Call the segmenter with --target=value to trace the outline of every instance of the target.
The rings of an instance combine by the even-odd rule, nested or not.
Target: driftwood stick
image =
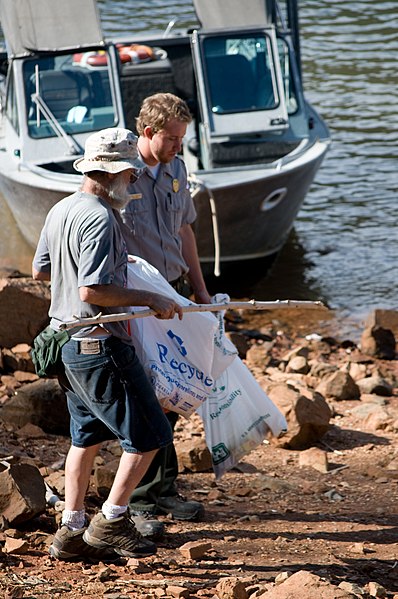
[[[182,313],[197,312],[218,312],[232,309],[247,310],[268,310],[284,308],[292,308],[327,309],[325,305],[319,301],[286,300],[262,301],[251,300],[246,302],[233,302],[213,304],[195,304],[182,306]],[[62,323],[59,328],[62,330],[67,330],[75,328],[96,325],[111,322],[123,321],[157,315],[155,311],[151,309],[143,309],[135,312],[131,312],[115,314],[108,314],[104,315],[100,312],[97,316],[83,318],[75,317],[75,320]]]

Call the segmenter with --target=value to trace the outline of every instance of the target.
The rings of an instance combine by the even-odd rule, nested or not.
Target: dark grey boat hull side
[[[214,189],[212,193],[216,206],[221,262],[226,262],[251,259],[269,256],[278,252],[285,243],[299,210],[319,168],[327,149],[327,144],[323,144],[314,158],[310,161],[305,161],[290,169],[288,175],[283,171],[278,172],[274,170],[270,173],[264,173],[264,177],[255,181],[243,181],[234,187]],[[195,226],[199,255],[203,262],[214,262],[215,247],[211,211],[208,194],[203,190],[195,196],[195,204],[198,214]],[[267,205],[267,209],[263,208],[264,199],[278,193],[279,189],[284,194],[281,200]]]

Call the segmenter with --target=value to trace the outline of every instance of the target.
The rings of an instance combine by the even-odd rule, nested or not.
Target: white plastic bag
[[[270,399],[257,382],[252,374],[238,357],[233,362],[216,381],[207,401],[196,410],[203,420],[206,437],[206,442],[212,455],[213,467],[216,478],[220,478],[224,473],[234,467],[242,457],[250,452],[257,446],[271,433],[276,437],[287,430],[287,424],[283,415]]]
[[[211,312],[184,313],[182,321],[175,317],[170,320],[160,320],[152,316],[130,320],[130,331],[139,358],[150,379],[158,399],[163,408],[174,411],[188,417],[207,399],[217,377],[230,365],[237,355],[236,347],[224,336],[220,332],[222,328],[217,317]],[[128,264],[128,287],[156,292],[172,298],[182,305],[193,305],[191,301],[177,293],[157,270],[143,259],[134,257],[136,262]]]

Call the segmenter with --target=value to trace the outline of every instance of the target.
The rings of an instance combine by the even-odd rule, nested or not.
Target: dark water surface
[[[333,143],[300,212],[290,239],[269,275],[262,276],[261,266],[256,265],[259,280],[239,274],[230,286],[234,294],[261,300],[276,299],[321,299],[338,312],[352,330],[362,325],[363,318],[374,308],[398,308],[398,160],[398,71],[396,67],[398,52],[398,7],[395,1],[353,0],[299,0],[302,41],[302,56],[306,94],[325,118],[331,131]],[[104,30],[107,37],[166,27],[169,20],[178,19],[179,27],[192,23],[194,14],[190,0],[137,0],[133,1],[99,0],[99,6]],[[8,211],[0,199],[0,266],[8,266],[29,272],[32,251],[19,237]]]

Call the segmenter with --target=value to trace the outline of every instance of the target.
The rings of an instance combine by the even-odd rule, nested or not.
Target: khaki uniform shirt
[[[187,186],[187,176],[185,164],[179,157],[175,157],[171,163],[160,165],[156,180],[150,170],[146,168],[144,172],[136,182],[130,186],[131,200],[126,208],[122,210],[122,222],[121,229],[126,242],[128,253],[141,257],[157,268],[168,281],[173,281],[177,279],[188,271],[188,267],[182,255],[181,246],[180,230],[183,225],[193,223],[196,217],[196,213],[193,202]]]

